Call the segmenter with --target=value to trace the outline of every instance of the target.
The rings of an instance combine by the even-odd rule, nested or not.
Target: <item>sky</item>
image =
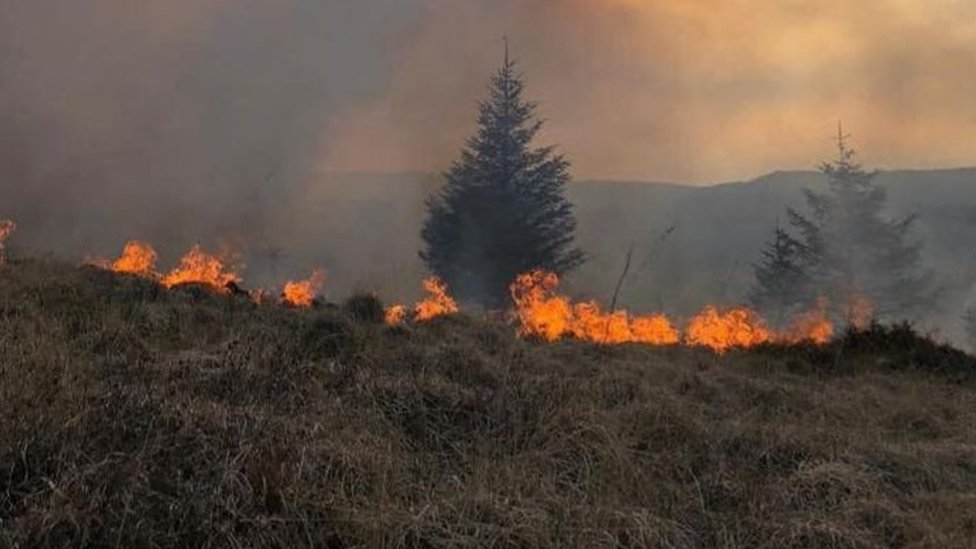
[[[222,190],[273,176],[285,178],[322,171],[442,171],[473,129],[476,106],[502,56],[502,36],[508,36],[532,97],[547,123],[541,139],[569,157],[578,178],[645,180],[703,184],[752,178],[777,169],[812,169],[833,151],[831,140],[841,119],[866,163],[878,168],[976,166],[976,0],[387,0],[146,0],[138,3],[125,0],[0,0],[0,170],[20,185],[46,189],[80,185],[100,190],[197,193],[201,187]]]

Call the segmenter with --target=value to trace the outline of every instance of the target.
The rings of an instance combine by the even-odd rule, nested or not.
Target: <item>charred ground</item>
[[[976,364],[969,356],[919,337],[906,327],[880,328],[848,336],[827,347],[767,347],[720,356],[692,349],[520,341],[505,324],[455,316],[416,326],[385,327],[380,304],[361,295],[340,306],[297,310],[189,287],[166,290],[152,281],[40,261],[25,261],[0,268],[0,546],[186,546],[554,546],[790,547],[971,546],[976,532]]]

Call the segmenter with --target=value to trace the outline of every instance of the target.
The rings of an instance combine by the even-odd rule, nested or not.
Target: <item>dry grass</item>
[[[570,343],[553,346],[516,340],[507,326],[458,317],[415,327],[388,328],[376,323],[376,306],[361,298],[342,308],[297,311],[186,288],[169,293],[146,281],[40,262],[0,267],[0,546],[428,547],[455,546],[542,547],[970,547],[976,539],[976,386],[969,357],[931,344],[904,330],[876,330],[825,350],[773,348],[721,357],[688,349],[604,348]]]

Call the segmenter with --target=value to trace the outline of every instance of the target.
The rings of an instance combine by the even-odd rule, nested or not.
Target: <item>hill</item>
[[[0,268],[0,546],[452,547],[456,546],[867,547],[971,547],[976,535],[976,387],[973,359],[898,328],[851,334],[829,347],[769,347],[719,356],[690,348],[600,347],[571,342],[552,345],[518,339],[505,323],[458,316],[398,328],[378,324],[369,298],[359,298],[343,306],[296,310],[188,287],[167,291],[151,281],[40,261],[21,261]]]

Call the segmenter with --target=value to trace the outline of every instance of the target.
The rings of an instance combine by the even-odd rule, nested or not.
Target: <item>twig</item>
[[[610,309],[610,314],[607,320],[607,324],[604,342],[605,342],[609,339],[610,327],[613,315],[616,311],[617,300],[622,287],[631,266],[634,250],[634,244],[632,243],[628,249],[624,267],[616,285],[611,302]]]

